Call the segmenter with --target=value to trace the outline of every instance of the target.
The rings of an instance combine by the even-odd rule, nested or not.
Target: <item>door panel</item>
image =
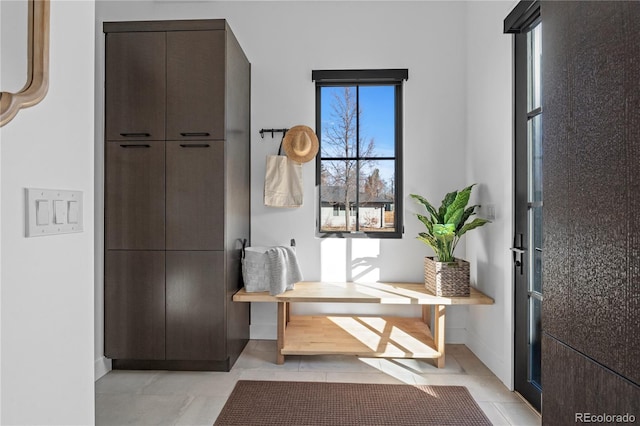
[[[543,377],[545,385],[545,394],[550,396],[544,402],[543,425],[568,425],[589,423],[601,425],[614,424],[636,424],[640,407],[640,386],[623,376],[607,368],[544,332],[543,339],[543,362],[545,366]],[[578,415],[582,415],[584,420],[589,413],[608,414],[612,420],[596,421],[596,415],[591,414],[591,421],[578,421]],[[636,420],[627,420],[634,416]],[[620,415],[617,422],[615,415]],[[635,366],[637,371],[637,357]],[[622,418],[626,413],[626,419]]]
[[[531,17],[528,24],[515,37],[515,132],[514,155],[514,238],[514,323],[515,329],[514,342],[514,388],[537,409],[541,410],[541,314],[543,299],[543,276],[542,263],[543,255],[542,232],[543,203],[542,182],[542,124],[543,117],[541,105],[541,27],[539,18]]]
[[[546,117],[544,126],[545,172],[545,233],[544,282],[545,298],[543,312],[544,335],[568,346],[618,377],[618,381],[640,384],[640,211],[640,88],[640,44],[636,41],[640,32],[640,2],[543,2],[544,28],[544,104]],[[618,405],[619,411],[604,411],[615,407],[595,404],[623,400],[623,390],[610,383],[583,380],[573,363],[563,360],[554,362],[554,367],[569,369],[576,377],[560,377],[544,373],[543,378],[553,378],[550,396],[563,402],[568,389],[580,396],[590,389],[594,399],[593,404],[583,404],[593,412],[631,412],[640,413],[640,399],[636,393],[635,406]]]
[[[166,41],[164,32],[134,32],[130,33],[107,33],[106,38],[105,110],[106,116],[106,140],[164,140],[165,131],[166,74],[165,70],[166,54]]]
[[[167,198],[166,213],[167,217],[166,246],[168,250],[224,250],[224,141],[188,142],[169,141],[167,145]]]
[[[226,356],[225,337],[225,325],[224,252],[186,251],[167,251],[167,274],[166,289],[167,295],[166,318],[167,360],[223,360]]]
[[[165,225],[165,143],[160,141],[122,142],[111,141],[106,143],[106,212],[105,217],[106,249],[164,249],[165,243],[164,231]]]
[[[105,356],[114,359],[142,359],[161,360],[165,358],[165,253],[161,251],[119,251],[107,251],[105,263]]]
[[[225,102],[225,31],[177,31],[167,33],[167,139],[174,140],[224,139],[225,114],[224,110]]]

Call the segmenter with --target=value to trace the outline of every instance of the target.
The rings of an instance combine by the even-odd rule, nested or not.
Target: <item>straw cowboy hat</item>
[[[290,160],[300,163],[306,163],[315,157],[319,148],[319,142],[316,134],[310,127],[303,125],[298,125],[291,128],[287,131],[283,141],[283,149]]]

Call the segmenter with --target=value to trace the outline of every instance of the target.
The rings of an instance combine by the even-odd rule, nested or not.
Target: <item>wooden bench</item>
[[[232,297],[235,302],[276,302],[278,307],[277,314],[277,364],[283,364],[285,355],[349,354],[370,357],[411,358],[433,358],[438,369],[444,367],[445,357],[445,305],[456,305],[494,304],[493,299],[472,287],[470,297],[438,297],[426,291],[423,283],[381,283],[323,282],[298,282],[294,289],[273,297],[267,292],[248,292],[243,288]],[[422,317],[418,318],[360,315],[322,315],[290,316],[290,303],[365,303],[422,306]]]

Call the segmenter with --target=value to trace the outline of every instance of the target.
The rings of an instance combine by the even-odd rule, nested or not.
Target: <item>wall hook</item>
[[[265,132],[269,133],[270,131],[272,139],[274,138],[276,132],[277,133],[283,133],[283,139],[289,129],[287,128],[276,128],[264,129],[264,128],[259,131],[262,139],[264,139],[264,134]]]

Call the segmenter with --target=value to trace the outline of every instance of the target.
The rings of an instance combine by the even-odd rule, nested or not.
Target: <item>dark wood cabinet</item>
[[[250,238],[250,65],[225,20],[113,22],[103,24],[106,35],[105,157],[105,355],[113,360],[113,368],[204,370],[229,370],[249,339],[249,306],[232,303],[231,295],[241,287],[240,264],[242,241]]]
[[[167,251],[166,266],[166,359],[174,360],[225,359],[225,335],[224,331],[225,313],[224,285],[224,255],[222,251]]]
[[[109,271],[105,280],[105,355],[110,358],[123,358],[161,360],[165,358],[165,251],[138,251],[108,250],[105,259],[105,269]]]
[[[161,250],[165,248],[165,141],[159,141],[108,141],[106,145],[106,162],[107,166],[105,174],[106,188],[105,211],[106,249],[134,249]]]
[[[179,31],[167,33],[167,120],[166,131],[168,140],[179,140],[224,139],[225,135],[224,111],[225,103],[225,31],[218,30],[214,31]]]
[[[121,33],[108,33],[106,39],[105,106],[106,114],[106,140],[165,140],[166,58],[166,37],[164,32],[123,32]]]
[[[167,175],[166,208],[167,221],[166,230],[166,249],[171,250],[224,250],[224,227],[225,205],[224,195],[225,173],[224,141],[211,141],[189,142],[168,141],[166,146],[167,160],[166,171]]]

